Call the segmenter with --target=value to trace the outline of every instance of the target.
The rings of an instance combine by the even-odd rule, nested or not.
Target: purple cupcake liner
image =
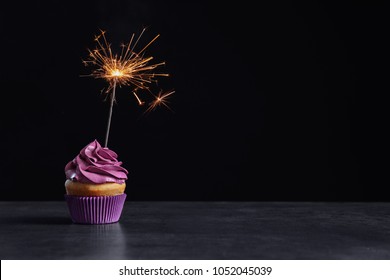
[[[118,222],[120,218],[126,197],[126,194],[120,194],[122,195],[110,196],[97,196],[97,197],[65,195],[65,199],[67,203],[72,220],[74,223],[87,224],[105,224]]]

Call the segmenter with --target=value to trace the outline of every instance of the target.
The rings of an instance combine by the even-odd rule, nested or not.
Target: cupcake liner
[[[123,208],[126,197],[126,194],[120,194],[122,195],[110,196],[97,196],[97,197],[65,195],[65,199],[67,203],[72,220],[74,223],[87,224],[105,224],[118,222]]]

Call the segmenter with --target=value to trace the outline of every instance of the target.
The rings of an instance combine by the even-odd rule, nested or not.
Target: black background
[[[99,1],[13,1],[1,6],[1,45],[0,88],[1,200],[63,200],[64,166],[87,144],[95,139],[103,143],[109,105],[100,94],[106,82],[79,76],[90,72],[80,63],[87,55],[86,49],[94,47],[93,37],[103,28],[115,48],[145,27],[149,27],[142,39],[145,44],[157,34],[162,36],[146,51],[158,61],[166,61],[163,71],[170,73],[172,77],[159,79],[161,88],[177,90],[170,103],[174,113],[162,108],[145,117],[141,117],[145,108],[139,107],[127,88],[119,89],[117,95],[118,104],[114,108],[109,147],[115,151],[130,173],[126,191],[130,200],[270,200],[387,201],[383,180],[388,172],[381,163],[383,138],[388,127],[384,117],[386,105],[382,99],[386,92],[380,85],[384,77],[382,64],[386,37],[384,8],[379,4],[342,3],[281,1],[270,3],[239,1],[212,2],[208,1],[181,2],[169,1]]]

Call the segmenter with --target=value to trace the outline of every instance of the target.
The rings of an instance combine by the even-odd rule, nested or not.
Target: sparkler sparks
[[[154,73],[153,70],[165,64],[165,62],[150,64],[154,57],[145,57],[145,51],[160,35],[155,36],[151,41],[138,52],[134,51],[145,30],[144,28],[136,40],[135,38],[135,34],[132,35],[128,44],[122,44],[120,54],[114,54],[111,47],[106,38],[105,31],[101,31],[100,35],[95,36],[96,48],[92,50],[88,49],[89,55],[89,59],[83,60],[84,66],[92,66],[96,68],[91,74],[83,76],[90,76],[96,78],[101,78],[105,80],[109,83],[109,86],[105,92],[107,93],[112,92],[114,86],[132,86],[134,95],[137,96],[136,91],[140,89],[149,91],[149,85],[154,82],[157,82],[156,76],[169,76],[169,74],[163,73]]]
[[[140,106],[146,103],[138,96],[138,91],[143,91],[148,93],[156,99],[150,103],[146,111],[147,112],[153,111],[158,105],[163,105],[170,109],[167,104],[166,98],[174,93],[174,91],[163,94],[160,92],[156,97],[152,92],[150,87],[153,83],[157,83],[157,77],[166,76],[170,74],[162,73],[158,73],[154,72],[155,69],[165,64],[165,62],[151,63],[154,58],[145,56],[145,51],[160,35],[156,36],[139,51],[134,51],[139,42],[145,30],[145,27],[136,39],[134,33],[131,37],[129,43],[120,45],[121,50],[120,54],[114,54],[111,48],[111,44],[107,40],[104,30],[99,35],[95,37],[96,48],[92,50],[88,49],[89,55],[89,59],[83,60],[84,66],[91,66],[96,68],[88,75],[82,75],[93,77],[97,79],[104,79],[109,85],[105,91],[110,96],[110,108],[105,141],[105,148],[107,146],[112,114],[112,109],[115,98],[116,87],[128,86],[132,86],[132,92]]]
[[[166,107],[170,110],[172,109],[168,106],[168,103],[167,98],[175,92],[176,91],[172,91],[165,93],[164,94],[161,90],[160,93],[156,96],[155,100],[150,103],[148,109],[144,112],[147,113],[151,111],[154,111],[158,106],[162,105]]]

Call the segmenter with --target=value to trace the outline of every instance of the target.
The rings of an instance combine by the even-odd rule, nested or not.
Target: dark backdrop
[[[177,90],[170,104],[175,113],[162,109],[142,118],[143,109],[137,106],[133,96],[124,88],[118,90],[109,144],[129,171],[127,192],[129,200],[312,200],[351,201],[389,200],[381,182],[387,172],[380,162],[382,155],[381,142],[386,129],[380,83],[384,76],[381,69],[385,38],[383,6],[376,4],[344,4],[330,5],[325,2],[270,1],[274,4],[252,1],[225,1],[220,3],[208,1],[101,1],[9,1],[1,6],[1,64],[0,68],[1,94],[1,162],[1,200],[63,200],[64,166],[87,144],[95,139],[104,142],[108,105],[100,94],[105,82],[79,76],[89,72],[80,62],[87,54],[86,48],[94,46],[93,37],[103,28],[115,48],[146,26],[145,43],[159,33],[161,37],[146,52],[167,63],[163,70],[170,73],[172,77],[160,79],[161,88]]]

